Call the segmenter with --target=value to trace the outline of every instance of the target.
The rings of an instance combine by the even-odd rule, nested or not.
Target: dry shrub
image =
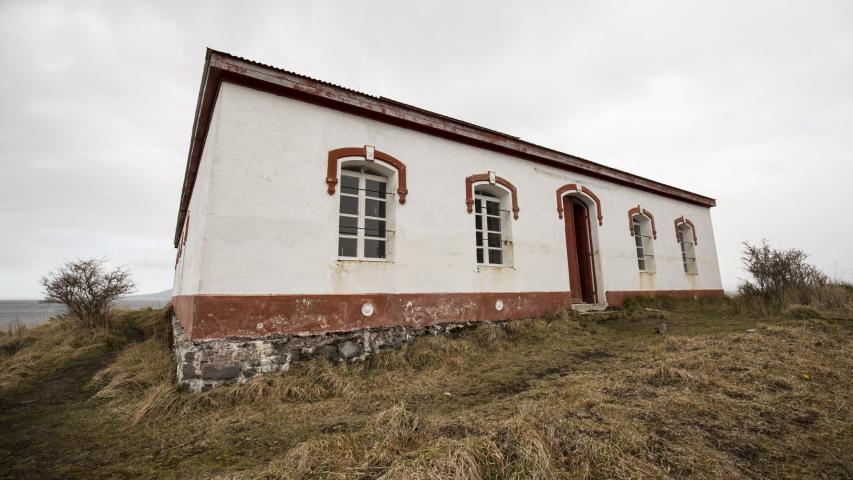
[[[738,290],[741,294],[749,296],[780,297],[786,292],[812,289],[826,284],[829,280],[825,274],[812,265],[806,262],[808,255],[800,249],[778,250],[770,247],[765,239],[760,244],[752,245],[747,242],[743,243],[744,249],[742,259],[744,270],[751,275],[752,280],[743,281]]]

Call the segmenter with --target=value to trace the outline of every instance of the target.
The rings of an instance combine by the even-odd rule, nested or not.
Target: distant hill
[[[168,301],[172,297],[173,289],[168,289],[163,291],[154,293],[132,295],[121,297],[125,300],[164,300]]]

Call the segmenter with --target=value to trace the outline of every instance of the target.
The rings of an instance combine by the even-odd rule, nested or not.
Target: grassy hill
[[[122,313],[111,331],[80,330],[70,318],[0,337],[0,478],[160,478],[164,479],[343,478],[429,479],[448,478],[853,478],[853,318],[845,307],[831,314],[800,306],[779,315],[758,315],[733,300],[683,301],[634,302],[626,311],[579,316],[566,312],[552,317],[513,322],[504,327],[484,324],[449,337],[422,337],[400,350],[388,350],[361,363],[332,365],[321,359],[311,360],[284,375],[259,377],[246,384],[196,394],[173,388],[167,311],[149,310]],[[667,335],[656,335],[654,327],[664,321],[668,326]]]

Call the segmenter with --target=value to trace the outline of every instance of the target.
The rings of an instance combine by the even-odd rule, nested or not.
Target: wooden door
[[[582,303],[580,271],[579,273],[575,221],[572,197],[564,197],[563,200],[565,224],[565,232],[571,297],[573,303]]]
[[[564,209],[566,242],[570,287],[572,303],[596,303],[596,293],[593,251],[590,230],[588,208],[584,203],[573,197],[564,197],[563,201]]]
[[[594,261],[588,211],[588,207],[577,199],[573,199],[574,215],[579,274],[581,287],[581,297],[585,303],[596,303],[596,296],[594,265]]]

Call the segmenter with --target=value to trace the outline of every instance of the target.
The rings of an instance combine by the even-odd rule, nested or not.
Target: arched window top
[[[503,196],[501,189],[510,194],[513,214],[514,219],[518,219],[520,210],[518,206],[517,189],[512,183],[502,177],[496,176],[494,172],[489,172],[485,173],[472,175],[466,178],[466,202],[468,214],[474,212],[474,184],[485,184],[483,185],[478,185],[477,190],[497,196]]]
[[[656,240],[656,227],[655,218],[653,214],[648,210],[638,205],[628,210],[629,230],[632,236],[635,234],[634,221],[634,216],[637,215],[644,216],[650,221],[651,227],[652,238]]]
[[[398,175],[397,184],[397,195],[400,204],[405,204],[408,192],[407,188],[406,167],[404,163],[392,156],[384,152],[377,150],[372,146],[366,145],[363,147],[349,147],[336,149],[329,151],[328,155],[326,184],[327,182],[327,191],[331,196],[335,193],[338,182],[338,164],[340,159],[350,157],[360,157],[368,164],[379,161],[391,166],[396,170]]]
[[[680,216],[674,220],[675,232],[677,240],[681,242],[681,237],[680,230],[684,229],[689,228],[692,234],[693,240],[693,245],[698,245],[698,239],[696,231],[695,224],[689,219],[683,216]]]
[[[636,250],[639,271],[651,273],[655,271],[654,241],[653,243],[654,235],[653,218],[642,213],[642,208],[637,211],[629,211],[629,220],[631,228],[631,234],[634,238],[634,242]]]
[[[570,192],[576,192],[584,195],[591,199],[595,203],[598,222],[599,226],[603,224],[603,218],[601,202],[599,198],[592,190],[585,186],[582,186],[572,183],[564,185],[557,189],[556,194],[558,215],[561,220],[563,217],[563,197]]]

